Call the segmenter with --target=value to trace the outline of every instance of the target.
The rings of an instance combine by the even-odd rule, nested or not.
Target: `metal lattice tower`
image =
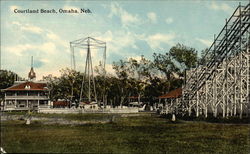
[[[70,42],[71,56],[71,68],[75,70],[76,69],[75,56],[75,48],[79,48],[84,49],[86,50],[87,54],[85,62],[85,68],[84,72],[86,73],[83,76],[82,82],[80,95],[79,102],[81,102],[83,97],[83,91],[84,83],[87,83],[88,91],[87,97],[89,102],[91,102],[91,93],[94,92],[94,98],[97,103],[97,98],[96,87],[95,83],[94,76],[92,61],[91,50],[94,49],[103,49],[103,55],[102,64],[104,72],[104,77],[106,73],[105,69],[106,57],[106,42],[101,41],[93,38],[92,37],[88,37],[86,38],[80,39]],[[87,79],[85,79],[85,75],[86,75]]]
[[[212,113],[216,117],[220,112],[223,117],[234,116],[239,115],[241,119],[244,113],[247,117],[250,110],[250,3],[246,6],[239,5],[231,17],[227,20],[225,25],[217,37],[214,38],[214,42],[208,50],[203,60],[204,64],[197,67],[186,72],[186,83],[183,88],[183,95],[181,105],[183,111],[186,111],[190,116],[193,110],[197,116],[204,114],[207,118],[208,112]]]

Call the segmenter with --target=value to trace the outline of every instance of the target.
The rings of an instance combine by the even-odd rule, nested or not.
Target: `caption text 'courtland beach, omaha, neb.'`
[[[93,13],[89,10],[91,9],[83,9],[85,8],[77,9],[60,9],[62,8],[55,10],[57,9],[16,9],[18,8],[14,9],[14,13]]]

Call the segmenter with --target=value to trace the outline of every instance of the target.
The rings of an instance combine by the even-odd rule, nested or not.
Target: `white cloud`
[[[149,45],[152,49],[160,48],[161,44],[164,43],[172,46],[173,44],[173,39],[177,37],[176,36],[174,33],[168,34],[164,34],[156,33],[158,34],[151,35],[146,38],[146,40]]]
[[[137,23],[139,20],[137,16],[132,16],[134,15],[127,13],[129,12],[124,11],[121,15],[121,19],[123,24],[126,25],[134,23]]]
[[[12,23],[13,25],[17,25],[22,31],[27,31],[32,33],[41,34],[43,31],[43,29],[37,26],[36,26],[29,24],[23,24],[17,21],[13,21]]]
[[[19,44],[19,45],[7,47],[5,47],[5,51],[6,50],[17,55],[18,56],[22,56],[23,52],[32,48],[32,45],[28,44]]]
[[[37,74],[36,80],[42,80],[43,75],[44,76],[47,76],[51,74],[53,76],[59,77],[61,74],[62,73],[58,70],[54,71],[56,70],[50,70],[42,68],[37,69],[35,68],[36,76]]]
[[[49,31],[46,33],[46,37],[52,41],[66,48],[70,47],[69,46],[69,43],[66,41],[62,39],[56,34],[50,31]]]
[[[22,30],[31,32],[39,34],[43,31],[40,27],[29,25],[27,24],[23,26],[22,25],[21,30]]]
[[[46,75],[53,74],[51,75],[55,76],[59,77],[61,75],[60,70],[70,65],[65,64],[65,59],[63,63],[60,61],[61,59],[62,61],[61,57],[59,61],[58,59],[57,61],[55,57],[50,57],[46,59],[38,59],[44,63],[42,67],[36,68],[34,68],[35,73],[36,71],[37,78],[35,79],[40,80],[41,80],[43,76],[48,76]],[[36,62],[36,57],[34,60],[35,64]]]
[[[37,75],[37,79],[42,79],[42,75],[43,76],[50,74],[56,75],[56,76],[60,75],[59,70],[66,67],[70,65],[70,59],[67,53],[65,55],[66,47],[68,48],[70,44],[65,41],[58,35],[45,28],[43,29],[34,25],[30,24],[25,24],[21,22],[16,21],[11,22],[15,27],[11,26],[13,32],[19,32],[19,36],[25,36],[35,34],[39,34],[35,36],[41,40],[41,42],[34,42],[29,40],[17,38],[18,41],[13,45],[7,45],[3,46],[3,52],[10,53],[11,57],[7,57],[6,59],[12,59],[10,60],[6,60],[6,64],[9,68],[13,67],[12,70],[18,69],[17,73],[24,77],[28,77],[26,75],[28,71],[30,65],[27,61],[27,56],[33,55],[35,60],[42,62],[40,67],[35,68]],[[28,34],[27,32],[32,32],[32,34]],[[15,61],[16,63],[11,62]]]
[[[50,32],[46,34],[47,37],[52,40],[58,40],[59,38],[55,33],[51,32]]]
[[[118,4],[116,3],[112,3],[110,7],[110,11],[111,11],[109,15],[109,17],[118,16],[120,15],[119,11],[120,12],[119,10],[120,8]]]
[[[138,56],[130,56],[126,58],[129,60],[131,58],[135,59],[136,61],[140,61],[142,56],[136,55]]]
[[[44,63],[49,63],[50,61],[50,60],[46,58],[43,58],[39,60],[42,61]]]
[[[96,38],[105,41],[107,44],[107,48],[109,52],[106,53],[110,54],[114,53],[119,54],[124,54],[123,50],[128,47],[131,47],[135,49],[139,48],[135,45],[136,39],[136,35],[130,32],[121,30],[122,31],[115,31],[113,32],[109,30],[109,31],[106,32],[99,37]]]
[[[54,43],[50,42],[46,42],[42,44],[20,44],[13,46],[14,45],[7,47],[5,47],[5,50],[14,54],[18,56],[22,56],[24,53],[25,52],[29,50],[33,50],[35,51],[39,50],[43,52],[51,54],[55,53],[56,47],[56,45]]]
[[[86,55],[86,51],[82,49],[80,49],[79,53],[81,57],[84,57]]]
[[[51,54],[55,53],[56,49],[56,45],[54,43],[50,42],[46,42],[42,44],[35,47],[36,48],[42,50],[44,52],[49,53],[47,54]]]
[[[50,33],[49,33],[45,30],[44,30],[39,27],[29,24],[23,24],[17,21],[13,21],[12,23],[13,25],[17,25],[20,30],[34,33],[39,34],[41,37],[42,39],[42,36],[45,36],[52,40],[53,41],[45,42],[44,42],[40,44],[33,43],[19,44],[13,46],[8,46],[5,48],[6,50],[15,54],[18,56],[21,56],[25,51],[32,50],[37,50],[48,53],[55,53],[56,47],[55,43],[57,43],[59,39],[59,37],[54,34]],[[25,33],[21,33],[21,35],[25,35]]]
[[[15,5],[13,5],[9,7],[10,11],[12,12],[16,9],[20,9],[20,7]]]
[[[136,14],[137,15],[131,14],[129,13],[125,10],[117,3],[112,3],[110,9],[111,13],[110,11],[109,17],[117,16],[118,17],[121,19],[121,22],[123,26],[129,26],[135,24],[139,24],[141,20],[140,19],[138,15]]]
[[[232,13],[233,9],[233,8],[229,6],[229,5],[225,3],[219,4],[214,1],[212,1],[208,7],[213,10],[215,10],[220,11],[220,10],[228,13]]]
[[[157,23],[157,18],[156,13],[152,12],[149,12],[147,15],[147,16],[152,23]]]
[[[226,11],[230,11],[230,12],[234,9],[232,8],[228,5],[224,3],[221,5],[222,10]]]
[[[213,42],[209,40],[197,38],[196,40],[205,45],[208,47],[210,47],[211,46]]]
[[[156,49],[160,48],[164,44],[170,45],[174,45],[174,41],[173,40],[177,37],[175,33],[164,34],[158,33],[151,35],[144,35],[146,34],[139,35],[126,31],[117,31],[111,32],[113,31],[108,31],[104,33],[99,37],[96,37],[97,39],[105,41],[107,44],[107,53],[108,55],[112,55],[114,53],[120,55],[124,57],[135,57],[140,58],[137,53],[129,52],[128,46],[129,47],[130,47],[137,50],[140,50],[136,44],[136,42],[140,40],[142,41],[146,41],[147,43],[151,48],[152,49]]]
[[[21,26],[21,24],[19,22],[15,21],[13,21],[12,24],[14,25]]]
[[[173,23],[173,18],[169,17],[165,19],[165,21],[168,25],[169,24]]]
[[[39,46],[45,49],[47,47],[51,49],[55,49],[55,44],[60,45],[66,48],[70,47],[69,46],[69,43],[53,32],[49,30],[40,28],[40,27],[30,24],[24,24],[17,21],[13,21],[12,24],[18,26],[18,28],[21,28],[19,29],[25,32],[29,32],[33,33],[38,34],[42,37],[43,36],[47,39],[45,40],[49,39],[51,43],[48,42],[44,44],[41,46]]]

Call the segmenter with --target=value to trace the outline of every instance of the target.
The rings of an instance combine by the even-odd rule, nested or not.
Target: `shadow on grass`
[[[180,115],[176,115],[176,119],[178,119],[174,122],[172,123],[182,123],[180,122],[181,120],[188,121],[201,121],[213,123],[218,123],[235,124],[250,124],[250,117],[244,117],[241,119],[238,117],[231,117],[223,118],[222,116],[214,117],[212,115],[208,115],[208,117],[207,118],[203,116],[197,117],[193,115],[190,116],[186,115],[184,116]],[[160,115],[160,117],[168,119],[170,119],[171,122],[172,114],[166,114],[164,115]]]

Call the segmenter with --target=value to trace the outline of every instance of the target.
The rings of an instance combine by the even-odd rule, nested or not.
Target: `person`
[[[175,122],[176,120],[175,114],[173,112],[172,117],[172,122]]]

